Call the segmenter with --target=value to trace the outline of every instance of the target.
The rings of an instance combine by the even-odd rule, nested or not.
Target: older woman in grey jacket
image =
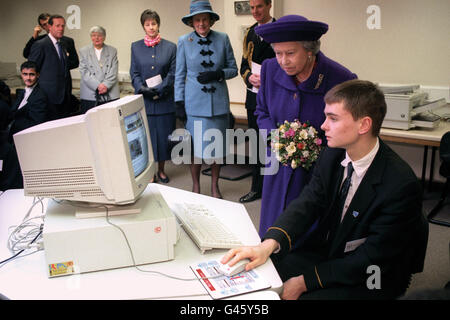
[[[102,101],[111,101],[119,98],[118,71],[117,49],[104,43],[106,36],[106,32],[104,28],[100,26],[95,26],[90,29],[90,36],[93,43],[79,50],[80,60],[79,69],[81,77],[80,86],[81,110],[84,114],[88,110],[96,105],[98,94]]]

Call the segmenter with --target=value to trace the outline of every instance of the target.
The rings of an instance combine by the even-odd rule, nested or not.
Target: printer
[[[443,107],[446,103],[445,98],[440,99],[433,101],[428,101],[428,94],[420,90],[420,85],[410,85],[406,86],[380,86],[380,88],[384,93],[387,106],[387,110],[385,118],[381,127],[406,130],[417,127],[434,128],[438,126],[440,121],[440,117],[431,113],[434,110]]]
[[[139,265],[170,260],[174,259],[174,249],[177,239],[177,227],[175,217],[156,186],[150,184],[141,196],[133,205],[119,206],[119,213],[112,207],[106,216],[106,208],[102,205],[93,208],[65,201],[60,203],[50,200],[49,201],[44,223],[43,234],[46,265],[49,277],[74,274]],[[88,215],[86,211],[94,211]]]

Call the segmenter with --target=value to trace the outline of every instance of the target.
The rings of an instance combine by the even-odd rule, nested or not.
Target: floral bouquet
[[[276,155],[277,160],[284,166],[291,166],[293,170],[300,166],[308,171],[317,159],[322,148],[322,141],[318,136],[317,130],[307,122],[303,123],[296,119],[292,122],[285,121],[277,130],[273,130],[270,137],[272,150]]]

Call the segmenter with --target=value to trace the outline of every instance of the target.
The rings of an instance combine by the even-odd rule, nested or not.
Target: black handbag
[[[98,89],[96,89],[95,94],[96,99],[95,106],[98,106],[106,103],[110,101],[109,95],[108,93],[104,94],[99,94]]]

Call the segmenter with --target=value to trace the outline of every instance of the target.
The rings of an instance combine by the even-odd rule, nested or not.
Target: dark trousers
[[[364,284],[356,286],[338,286],[327,288],[319,289],[312,291],[308,291],[302,294],[299,298],[299,300],[380,300],[395,299],[405,292],[403,291],[395,290],[385,286],[380,289],[368,289],[364,282]],[[295,277],[303,274],[305,269],[310,269],[319,263],[324,260],[324,256],[317,253],[304,250],[295,250],[280,259],[275,253],[271,257],[275,267],[279,274],[282,281],[284,282],[293,277]]]
[[[247,109],[247,113],[248,125],[249,129],[255,129],[257,133],[258,138],[257,142],[257,146],[256,146],[252,146],[252,150],[255,150],[256,147],[257,163],[255,164],[250,164],[252,172],[252,180],[251,191],[257,192],[261,194],[263,185],[263,175],[261,175],[261,168],[264,166],[259,158],[259,152],[260,154],[259,145],[259,140],[260,138],[259,133],[259,129],[257,123],[257,118],[254,114],[255,109]]]

